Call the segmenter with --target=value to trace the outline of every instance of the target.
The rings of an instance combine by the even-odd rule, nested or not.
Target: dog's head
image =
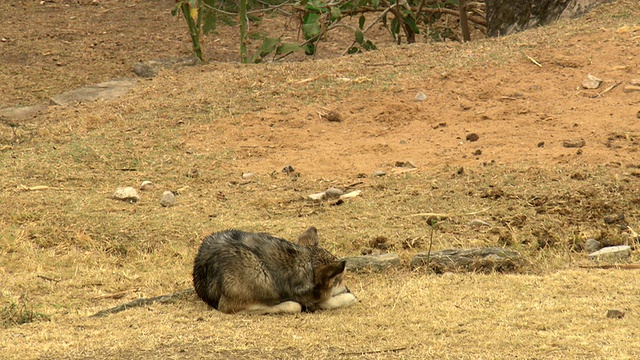
[[[312,256],[312,266],[314,270],[314,296],[319,303],[323,302],[332,297],[344,293],[349,293],[349,290],[343,282],[345,272],[346,260],[340,260],[335,256],[323,248],[319,246],[317,229],[314,227],[309,227],[298,239],[298,243],[310,249]]]

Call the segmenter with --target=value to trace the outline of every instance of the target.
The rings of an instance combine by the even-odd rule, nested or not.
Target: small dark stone
[[[475,141],[479,140],[479,135],[476,133],[471,133],[466,136],[466,140],[471,142],[475,142]]]
[[[473,155],[478,156],[482,154],[482,151],[479,149],[478,149],[474,151],[473,154]]]
[[[620,223],[624,222],[625,218],[624,214],[616,214],[612,215],[608,215],[604,217],[604,220],[605,224],[611,224]]]
[[[564,140],[562,143],[563,147],[568,148],[581,148],[585,146],[586,144],[585,140],[581,139],[579,140],[574,141],[570,140]]]
[[[544,147],[545,143],[546,142],[542,141],[538,143],[537,146],[537,147],[542,148]]]
[[[286,174],[290,174],[295,172],[294,168],[290,165],[286,165],[282,170],[283,173]]]
[[[334,111],[330,111],[329,113],[323,116],[327,121],[332,122],[341,122],[342,120],[342,118],[340,114]]]
[[[607,318],[620,319],[624,317],[625,315],[624,311],[616,309],[609,309],[606,314]]]

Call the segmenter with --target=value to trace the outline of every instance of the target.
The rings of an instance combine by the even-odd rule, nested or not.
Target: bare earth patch
[[[622,0],[577,19],[498,39],[480,39],[467,44],[423,42],[398,48],[386,43],[380,51],[339,58],[345,39],[329,39],[323,59],[244,66],[234,63],[235,29],[224,26],[209,40],[211,64],[161,72],[157,78],[139,81],[133,91],[117,100],[46,109],[37,117],[16,125],[0,122],[0,310],[24,303],[34,322],[8,326],[0,332],[1,358],[180,358],[281,359],[316,358],[552,359],[565,358],[634,359],[640,356],[638,321],[638,270],[589,269],[584,243],[592,237],[607,245],[632,244],[631,263],[638,263],[637,238],[640,197],[640,92],[624,92],[624,87],[640,76],[640,3]],[[49,97],[77,87],[131,75],[131,67],[136,61],[188,55],[188,35],[181,19],[170,17],[171,1],[44,2],[11,0],[0,5],[3,16],[0,49],[0,108],[46,102]],[[94,312],[142,297],[151,297],[191,287],[191,265],[200,241],[208,232],[230,228],[268,232],[291,239],[311,224],[318,227],[322,243],[339,256],[356,256],[377,237],[385,237],[406,266],[383,273],[350,273],[346,283],[361,301],[353,308],[292,316],[231,316],[218,313],[194,297],[129,310],[103,318],[88,318]],[[412,256],[428,249],[431,232],[426,220],[434,220],[433,249],[500,246],[522,253],[527,265],[517,274],[434,274],[407,268]],[[118,186],[138,186],[147,179],[155,184],[134,204],[110,199]],[[331,187],[362,191],[360,196],[343,201],[314,201],[307,197]],[[584,90],[580,84],[590,73],[604,81],[598,89]],[[177,194],[174,207],[160,206],[161,194],[168,189]],[[284,23],[265,20],[258,26],[280,30]],[[624,318],[606,318],[608,309],[624,310]],[[295,177],[280,171],[289,164],[297,171]],[[397,167],[396,162],[410,162],[417,168]],[[481,220],[489,226],[469,226],[471,220]],[[383,177],[370,176],[376,170],[387,172]],[[332,111],[341,121],[327,120]]]

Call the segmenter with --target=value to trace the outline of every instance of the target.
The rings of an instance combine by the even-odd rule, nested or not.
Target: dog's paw
[[[326,301],[320,305],[320,309],[327,310],[350,306],[358,302],[358,299],[351,293],[343,293],[338,295],[337,295],[330,298]]]

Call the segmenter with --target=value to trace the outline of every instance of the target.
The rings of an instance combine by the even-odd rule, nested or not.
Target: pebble
[[[486,227],[490,227],[491,225],[489,223],[479,219],[474,219],[469,222],[468,225],[473,228]]]
[[[591,238],[590,238],[586,240],[584,248],[588,253],[592,253],[599,250],[602,246],[600,242],[598,240]]]
[[[333,187],[326,190],[325,193],[328,198],[337,198],[343,195],[344,193],[345,192],[340,189],[336,188],[333,188]]]
[[[476,133],[471,133],[466,136],[466,140],[470,142],[474,142],[478,140],[479,140],[479,135]]]
[[[148,190],[152,188],[154,184],[150,181],[144,181],[141,183],[140,190]]]
[[[290,174],[295,172],[294,168],[290,165],[286,165],[282,170],[283,173],[286,174]]]
[[[385,172],[381,170],[375,170],[372,174],[373,177],[381,177],[386,175],[386,172]]]
[[[629,258],[631,254],[631,247],[627,245],[623,245],[617,246],[606,247],[599,250],[588,255],[590,260],[597,260],[604,261],[606,260],[611,261],[615,261],[624,260]]]
[[[576,141],[568,140],[564,140],[562,143],[563,147],[568,148],[581,148],[585,146],[586,144],[585,140],[581,139]]]
[[[140,200],[140,197],[137,190],[135,188],[131,187],[120,187],[118,188],[117,188],[113,195],[113,198],[118,200],[132,202],[130,203],[134,203]]]
[[[347,271],[356,271],[368,269],[380,271],[394,267],[401,267],[402,264],[398,255],[394,253],[385,253],[381,254],[376,254],[351,257],[345,258]]]
[[[611,309],[607,311],[607,315],[606,313],[607,318],[620,319],[624,317],[625,316],[625,312],[621,310],[617,309]]]
[[[320,192],[322,193],[318,193],[309,195],[309,199],[310,198],[313,200],[321,200],[325,199],[327,195],[326,194],[325,192]]]
[[[602,80],[598,78],[591,74],[588,74],[586,78],[584,79],[582,83],[582,87],[586,89],[597,89],[600,85],[602,81]]]
[[[249,172],[247,173],[243,173],[242,176],[243,179],[247,179],[253,177],[254,175],[254,173]]]
[[[414,100],[417,101],[422,101],[426,100],[427,96],[422,92],[418,92],[415,97]]]
[[[174,205],[175,203],[175,195],[170,191],[164,191],[161,197],[160,204],[165,207],[170,207]]]

